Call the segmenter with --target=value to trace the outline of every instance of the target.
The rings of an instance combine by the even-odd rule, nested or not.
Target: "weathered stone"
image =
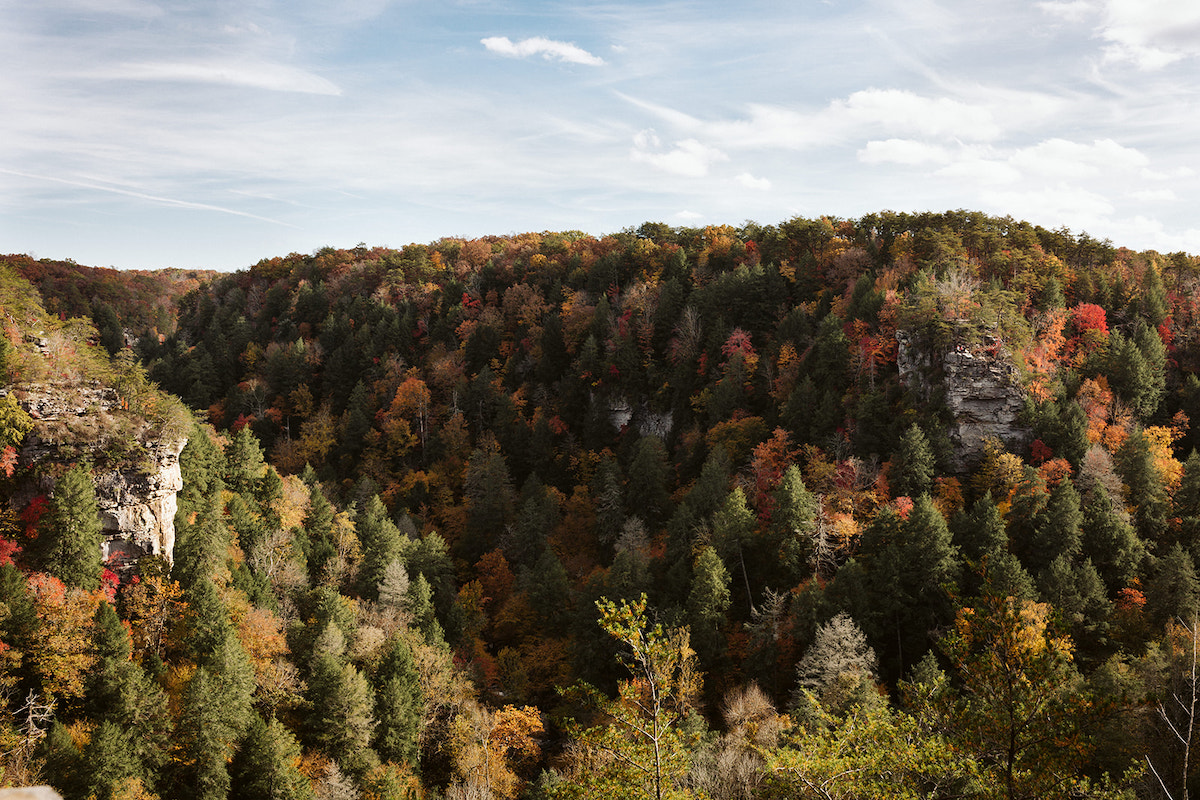
[[[906,334],[898,333],[898,366],[901,378],[912,391],[927,400],[939,388],[952,419],[948,434],[953,447],[952,468],[961,473],[975,465],[984,453],[984,442],[990,438],[997,438],[1013,451],[1028,445],[1031,434],[1018,420],[1026,399],[1018,373],[1008,353],[993,341],[985,340],[983,346],[974,348],[961,345],[942,355],[939,363],[935,365],[928,349],[916,346]],[[935,372],[940,372],[940,381],[929,378]]]
[[[182,488],[179,456],[187,441],[140,441],[135,459],[127,459],[115,464],[105,464],[96,442],[71,438],[73,426],[63,426],[61,421],[119,413],[120,400],[114,389],[96,383],[82,386],[56,387],[41,385],[22,386],[15,392],[19,403],[36,421],[21,447],[20,464],[25,469],[75,461],[83,454],[98,464],[93,472],[99,516],[103,527],[103,559],[112,569],[126,569],[147,553],[172,559],[175,536],[174,518],[177,507],[177,494]],[[53,495],[55,468],[34,469],[34,479],[14,493],[13,503],[20,506],[39,494]]]
[[[187,442],[153,443],[147,446],[155,470],[147,474],[140,471],[128,470],[99,472],[95,479],[98,507],[104,532],[104,556],[106,563],[116,566],[126,566],[144,554],[160,555],[172,560],[175,536],[174,519],[177,508],[177,494],[183,487],[178,456]]]

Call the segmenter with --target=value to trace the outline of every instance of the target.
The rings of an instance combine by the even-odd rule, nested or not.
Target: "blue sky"
[[[1192,0],[924,0],[688,2],[392,2],[388,0],[0,0],[0,251],[131,268],[186,267],[237,269],[274,255],[358,244],[398,246],[440,238],[562,229],[604,234],[652,220],[677,225],[777,223],[794,217],[968,208],[1080,231],[1137,249],[1200,252],[1200,60],[1200,4]]]

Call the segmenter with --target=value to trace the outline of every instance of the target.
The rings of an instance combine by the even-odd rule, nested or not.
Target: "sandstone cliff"
[[[953,448],[952,468],[961,474],[975,466],[984,453],[984,441],[996,437],[1011,450],[1019,450],[1029,444],[1031,433],[1018,419],[1026,399],[1017,371],[1009,354],[992,339],[985,339],[981,346],[958,345],[935,360],[928,350],[917,346],[906,334],[898,333],[899,348],[897,361],[901,378],[910,389],[928,400],[939,392],[952,419],[947,432]]]
[[[94,383],[75,386],[24,385],[12,388],[19,404],[34,420],[34,426],[25,439],[20,454],[20,465],[32,478],[13,500],[18,506],[40,493],[50,495],[63,465],[84,457],[96,465],[93,473],[99,514],[104,531],[103,554],[105,563],[115,570],[129,567],[143,555],[154,554],[172,560],[174,547],[176,498],[182,487],[179,456],[187,440],[156,439],[154,428],[146,420],[124,410],[115,389]]]

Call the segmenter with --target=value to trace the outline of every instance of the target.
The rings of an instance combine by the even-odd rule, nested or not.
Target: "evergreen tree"
[[[88,743],[82,750],[80,762],[81,796],[98,800],[110,800],[115,797],[114,791],[130,779],[141,777],[143,766],[138,763],[132,733],[111,721],[103,721],[94,730]]]
[[[377,496],[372,496],[356,517],[356,529],[362,552],[362,559],[359,569],[359,592],[362,597],[375,598],[390,564],[397,561],[403,564],[404,548],[404,538],[389,516],[386,508]]]
[[[1008,539],[1003,520],[990,492],[987,492],[972,505],[970,512],[963,513],[955,518],[953,526],[953,541],[967,562],[978,565],[985,555],[1008,549]]]
[[[666,449],[660,437],[649,435],[640,437],[634,450],[634,456],[629,465],[626,492],[626,503],[628,508],[644,520],[651,530],[657,529],[665,520],[670,506],[670,497],[667,488],[669,472]]]
[[[781,590],[796,586],[811,574],[815,555],[819,556],[814,547],[817,517],[819,510],[817,498],[805,487],[799,467],[792,463],[785,471],[772,497],[774,504],[771,515],[770,532],[777,546],[767,556],[777,560],[780,584],[772,588]]]
[[[375,748],[384,760],[416,766],[418,762],[419,742],[423,709],[423,699],[418,676],[410,647],[401,637],[395,636],[386,650],[384,657],[374,675],[376,727],[373,740]]]
[[[310,487],[309,500],[309,508],[303,521],[306,549],[304,554],[308,568],[310,579],[313,583],[321,583],[326,573],[325,567],[330,560],[336,557],[337,552],[333,527],[336,512],[332,505],[326,498],[319,484]]]
[[[299,768],[302,754],[299,744],[286,726],[273,718],[266,722],[256,714],[247,732],[246,737],[232,764],[231,796],[248,800],[313,800],[314,796],[311,783]]]
[[[1035,554],[1032,567],[1037,571],[1061,554],[1071,558],[1080,551],[1083,519],[1080,497],[1070,479],[1064,479],[1051,490],[1044,510],[1039,516],[1033,538]]]
[[[353,773],[363,774],[379,761],[369,746],[376,723],[373,714],[373,695],[366,680],[353,665],[347,662],[338,651],[344,647],[331,646],[327,641],[327,634],[340,635],[336,626],[329,624],[316,645],[310,667],[307,697],[311,710],[305,721],[309,742]]]
[[[730,604],[730,577],[721,558],[710,545],[704,548],[698,556],[694,565],[692,587],[687,601],[688,619],[697,651],[705,663],[712,666],[723,649],[722,629],[725,621],[725,614]]]
[[[41,569],[61,579],[66,584],[88,590],[98,589],[101,575],[101,524],[99,520],[94,487],[89,468],[81,462],[68,470],[56,483],[49,513],[39,526],[39,535],[32,550]]]
[[[266,469],[261,446],[248,425],[244,425],[234,433],[225,449],[225,472],[223,476],[226,484],[232,491],[252,497],[258,488]]]
[[[1188,624],[1200,614],[1200,585],[1192,558],[1180,545],[1175,544],[1167,553],[1157,560],[1153,575],[1146,585],[1146,613],[1155,629],[1162,629],[1168,622],[1178,619]]]
[[[474,563],[497,543],[505,529],[513,510],[514,498],[507,463],[494,441],[485,447],[477,448],[472,454],[467,465],[464,492],[467,503],[467,521],[466,532],[459,544],[459,551],[462,558],[469,563]]]
[[[1108,639],[1112,609],[1103,580],[1090,559],[1085,559],[1081,562],[1073,562],[1061,554],[1040,574],[1038,582],[1042,600],[1051,604],[1066,625],[1078,649],[1080,660],[1089,663],[1097,663],[1107,655],[1109,643]]]
[[[1133,579],[1137,576],[1146,553],[1145,545],[1134,529],[1122,516],[1106,489],[1098,483],[1094,483],[1087,488],[1084,498],[1083,551],[1089,554],[1108,591],[1109,596],[1115,596],[1116,592],[1130,585]]]
[[[932,490],[936,466],[934,455],[928,439],[920,428],[915,423],[905,432],[893,457],[889,474],[889,479],[894,495],[915,498]]]
[[[225,698],[207,668],[199,667],[190,680],[184,693],[176,739],[176,785],[180,787],[182,796],[199,800],[223,800],[228,796],[231,782],[227,766],[238,736],[238,730],[232,726],[223,706]]]

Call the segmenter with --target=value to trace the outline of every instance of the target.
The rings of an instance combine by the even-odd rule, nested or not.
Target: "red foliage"
[[[903,519],[907,520],[910,513],[914,506],[913,500],[907,496],[901,496],[894,499],[894,504],[897,514]]]
[[[49,509],[49,503],[46,495],[37,495],[21,513],[20,517],[26,528],[26,538],[36,538],[37,533],[36,528],[42,517],[46,514]]]
[[[8,539],[0,538],[0,566],[7,564],[14,564],[14,556],[21,551],[20,546],[14,541]]]
[[[8,444],[0,454],[0,469],[6,477],[12,477],[15,472],[18,459],[18,455],[14,446]]]
[[[120,581],[118,575],[106,567],[104,567],[101,577],[101,590],[111,604],[115,604],[117,591]]]
[[[1108,335],[1108,329],[1106,319],[1106,314],[1103,308],[1098,305],[1089,303],[1080,303],[1071,312],[1071,327],[1074,334],[1081,335],[1088,331],[1097,331],[1104,336]]]
[[[1030,461],[1035,465],[1039,465],[1052,458],[1053,454],[1052,450],[1039,438],[1033,441],[1031,447]]]

